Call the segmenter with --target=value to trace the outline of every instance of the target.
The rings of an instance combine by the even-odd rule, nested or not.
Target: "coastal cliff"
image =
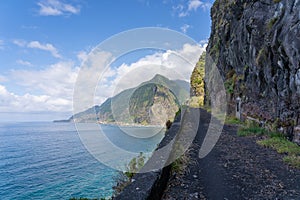
[[[66,121],[80,123],[89,122],[94,123],[96,122],[106,124],[131,125],[164,125],[168,120],[172,121],[181,104],[185,102],[189,95],[189,83],[181,80],[171,80],[161,75],[157,74],[150,80],[142,83],[137,87],[124,90],[112,97],[107,99],[104,103],[92,107],[80,113],[75,114]]]
[[[285,134],[290,139],[299,143],[300,131],[300,0],[263,0],[259,1],[233,0],[216,0],[211,10],[212,27],[207,50],[207,54],[212,58],[221,74],[225,86],[229,108],[228,113],[235,111],[235,102],[237,97],[242,98],[242,113],[244,117],[249,116],[264,122],[270,127]]]

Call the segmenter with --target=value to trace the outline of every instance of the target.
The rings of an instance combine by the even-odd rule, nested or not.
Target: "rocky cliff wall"
[[[216,0],[211,10],[212,26],[211,34],[207,50],[207,54],[211,56],[216,64],[221,74],[224,81],[229,103],[229,112],[234,110],[235,100],[239,95],[242,99],[242,110],[245,115],[257,118],[264,121],[272,127],[285,133],[291,139],[299,143],[300,127],[300,0],[256,0],[252,1],[242,0]]]

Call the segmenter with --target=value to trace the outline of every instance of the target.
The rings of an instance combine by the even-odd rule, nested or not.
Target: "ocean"
[[[0,123],[0,200],[37,199],[49,200],[58,199],[67,199],[74,197],[98,198],[111,196],[113,191],[112,189],[119,171],[111,168],[103,164],[93,157],[83,145],[73,123],[29,122],[23,123]],[[164,131],[162,131],[150,138],[137,138],[124,133],[120,128],[110,125],[101,125],[110,141],[115,145],[124,148],[128,151],[137,152],[152,152],[163,137]],[[119,159],[110,155],[110,149],[105,149],[106,160],[112,159],[111,162],[120,162],[121,158]],[[147,127],[127,127],[122,130],[137,132],[142,129],[144,133]],[[110,148],[105,146],[102,148]]]

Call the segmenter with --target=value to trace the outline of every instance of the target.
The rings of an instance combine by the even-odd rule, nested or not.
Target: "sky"
[[[73,101],[74,89],[78,76],[85,62],[90,59],[98,63],[103,61],[103,57],[110,54],[95,54],[92,50],[104,41],[109,40],[113,36],[129,30],[146,27],[152,27],[173,30],[185,35],[195,41],[198,45],[187,43],[175,49],[154,50],[146,49],[135,51],[114,59],[112,67],[105,72],[98,84],[94,98],[94,104],[101,104],[105,99],[122,90],[137,85],[140,81],[150,79],[153,74],[138,71],[142,63],[148,69],[152,69],[149,65],[167,65],[171,69],[176,69],[181,78],[187,81],[194,66],[205,47],[210,34],[210,10],[213,0],[130,0],[126,1],[114,0],[30,0],[23,1],[15,0],[0,1],[0,122],[13,121],[45,121],[69,118],[73,111]],[[185,62],[174,56],[177,52],[189,59],[190,64],[185,67]]]

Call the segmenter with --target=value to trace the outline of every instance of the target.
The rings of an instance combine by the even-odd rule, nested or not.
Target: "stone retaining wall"
[[[113,199],[116,200],[143,200],[156,199],[160,199],[166,187],[169,177],[170,177],[171,167],[170,165],[157,170],[143,173],[136,174],[133,178],[134,181],[124,188],[124,189],[118,196]],[[170,143],[180,129],[180,120],[182,116],[178,115],[169,130],[167,130],[165,136],[158,146],[157,150],[165,146]],[[166,163],[169,158],[171,151],[167,151],[170,152],[159,156],[154,154],[148,161],[145,165],[141,171],[150,171],[146,170],[152,167],[154,162],[159,162],[162,166]],[[171,146],[172,149],[172,145]]]

